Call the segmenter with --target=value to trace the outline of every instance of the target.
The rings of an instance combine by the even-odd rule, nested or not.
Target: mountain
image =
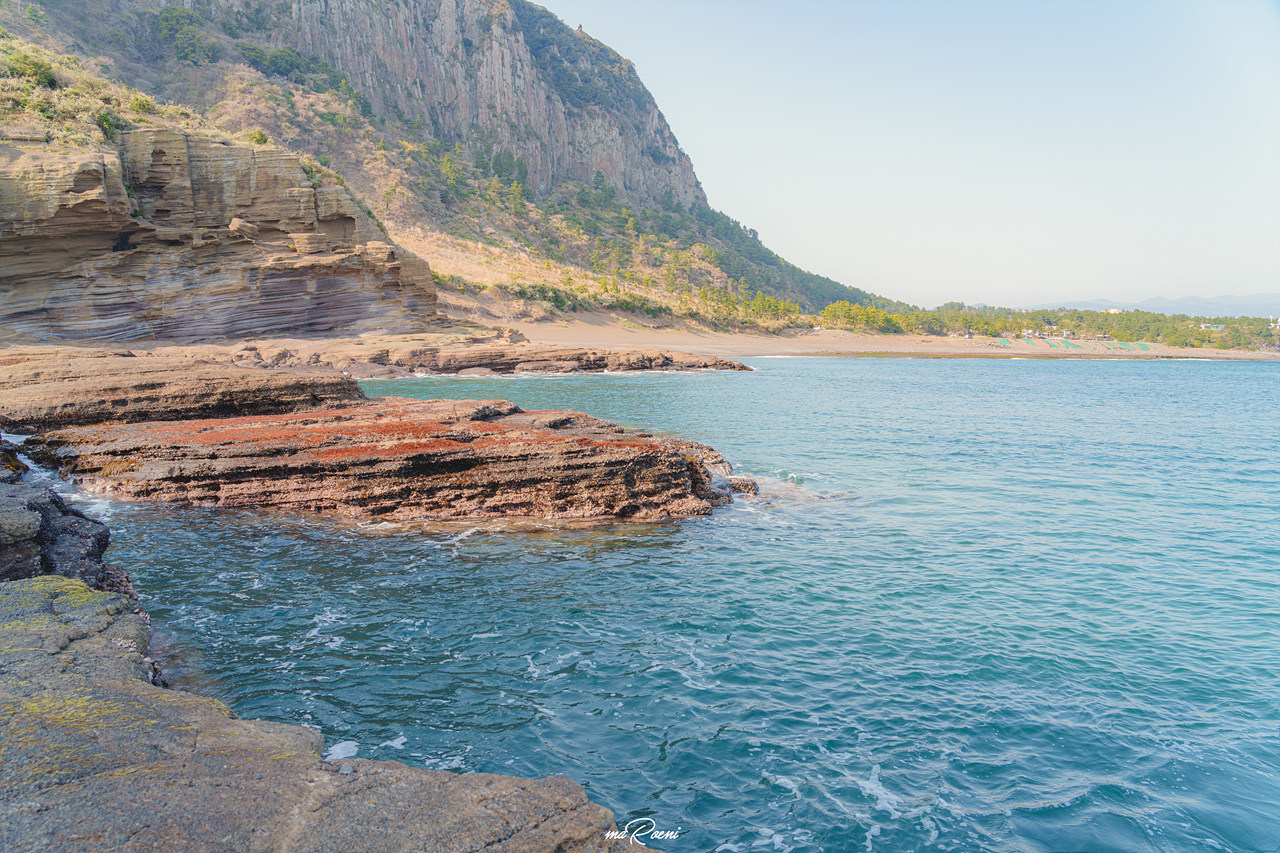
[[[1232,296],[1165,298],[1157,297],[1135,302],[1125,302],[1103,299],[1065,301],[1028,306],[1032,310],[1065,307],[1096,311],[1119,310],[1139,310],[1170,315],[1183,315],[1208,318],[1221,317],[1280,317],[1280,290],[1268,293],[1257,293],[1245,296]]]
[[[218,130],[243,139],[265,138],[335,169],[395,237],[427,253],[444,235],[465,242],[469,263],[432,265],[460,294],[499,284],[555,311],[567,305],[678,315],[709,322],[784,320],[841,299],[898,311],[908,306],[796,268],[764,246],[753,231],[710,207],[688,159],[630,62],[605,45],[525,0],[352,0],[187,0],[184,7],[151,0],[43,0],[38,4],[0,6],[0,22],[13,33],[73,57],[168,106],[189,107]],[[470,278],[493,246],[517,263],[511,280],[492,275]]]
[[[597,171],[627,200],[655,204],[669,191],[685,206],[706,200],[690,163],[630,62],[596,40],[568,28],[548,11],[521,0],[309,0],[291,3],[260,0],[189,0],[190,17],[163,14],[170,4],[150,0],[44,0],[49,19],[87,52],[111,54],[123,79],[162,96],[185,101],[189,86],[162,62],[175,32],[190,24],[228,60],[244,58],[237,46],[295,53],[276,56],[269,69],[300,80],[338,70],[367,103],[370,115],[395,119],[439,141],[508,152],[524,165],[526,187],[540,195],[566,179],[590,181]]]

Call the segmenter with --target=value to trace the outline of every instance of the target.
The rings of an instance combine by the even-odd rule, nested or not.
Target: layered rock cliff
[[[691,163],[629,61],[585,33],[573,30],[544,9],[524,0],[304,0],[287,4],[257,0],[123,0],[45,0],[69,35],[112,51],[112,31],[147,33],[154,13],[169,5],[184,5],[207,17],[207,31],[270,48],[290,47],[334,66],[370,101],[374,115],[420,126],[426,136],[486,151],[506,150],[527,164],[526,186],[538,194],[567,178],[590,182],[597,171],[628,200],[654,207],[665,197],[685,205],[706,200]],[[143,61],[143,52],[125,47],[120,55]],[[159,90],[175,94],[157,80]]]
[[[295,154],[165,127],[144,127],[115,132],[115,143],[80,148],[6,136],[0,128],[0,341],[90,338],[97,340],[217,340],[284,334],[315,334],[376,329],[407,331],[420,329],[435,318],[435,286],[426,262],[390,243],[346,188],[307,171]]]

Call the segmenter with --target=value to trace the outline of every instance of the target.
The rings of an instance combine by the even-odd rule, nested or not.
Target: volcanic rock
[[[511,517],[650,520],[706,514],[713,505],[730,501],[729,489],[719,485],[703,460],[722,456],[697,443],[626,434],[617,425],[574,412],[525,412],[507,401],[422,401],[388,397],[330,410],[228,418],[67,427],[28,441],[34,453],[78,479],[85,488],[122,497],[224,507],[269,506],[350,517],[394,520]]]
[[[103,555],[109,543],[109,532],[106,526],[67,506],[60,496],[51,490],[23,484],[0,483],[0,581],[29,578],[51,573],[84,581],[95,588],[115,590],[133,594],[127,577],[121,570],[104,564]]]

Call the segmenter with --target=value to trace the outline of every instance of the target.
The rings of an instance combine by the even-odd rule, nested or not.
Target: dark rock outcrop
[[[60,496],[51,490],[18,483],[0,483],[0,582],[52,574],[80,580],[97,589],[110,589],[133,595],[128,577],[121,571],[104,563],[103,556],[109,542],[109,530],[105,525],[66,505]]]
[[[7,440],[0,440],[0,484],[16,483],[21,476],[28,470],[28,466],[18,458],[18,447]]]
[[[0,584],[0,849],[17,853],[90,853],[94,851],[180,850],[187,853],[292,851],[298,853],[423,851],[427,853],[600,853],[642,849],[604,835],[615,826],[611,812],[588,801],[582,788],[561,775],[534,781],[480,773],[461,774],[412,768],[398,763],[355,759],[334,763],[321,760],[322,736],[306,727],[239,719],[220,701],[152,686],[146,618],[123,596],[91,590],[78,580],[51,576]]]
[[[164,500],[216,506],[269,506],[352,517],[397,520],[499,517],[658,519],[706,514],[714,504],[729,502],[729,488],[716,482],[703,460],[715,451],[698,444],[624,433],[617,425],[574,412],[526,412],[505,401],[418,401],[399,398],[382,398],[339,409],[277,415],[71,427],[50,432],[28,442],[42,458],[78,479],[86,488],[130,499]]]

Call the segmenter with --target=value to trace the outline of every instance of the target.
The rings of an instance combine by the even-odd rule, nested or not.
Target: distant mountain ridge
[[[1174,298],[1156,297],[1140,301],[1126,302],[1104,299],[1082,300],[1067,300],[1041,303],[1025,307],[1029,309],[1051,309],[1065,307],[1087,310],[1141,310],[1170,315],[1182,314],[1201,317],[1280,317],[1280,290],[1270,293],[1263,292],[1244,296],[1188,297]]]

